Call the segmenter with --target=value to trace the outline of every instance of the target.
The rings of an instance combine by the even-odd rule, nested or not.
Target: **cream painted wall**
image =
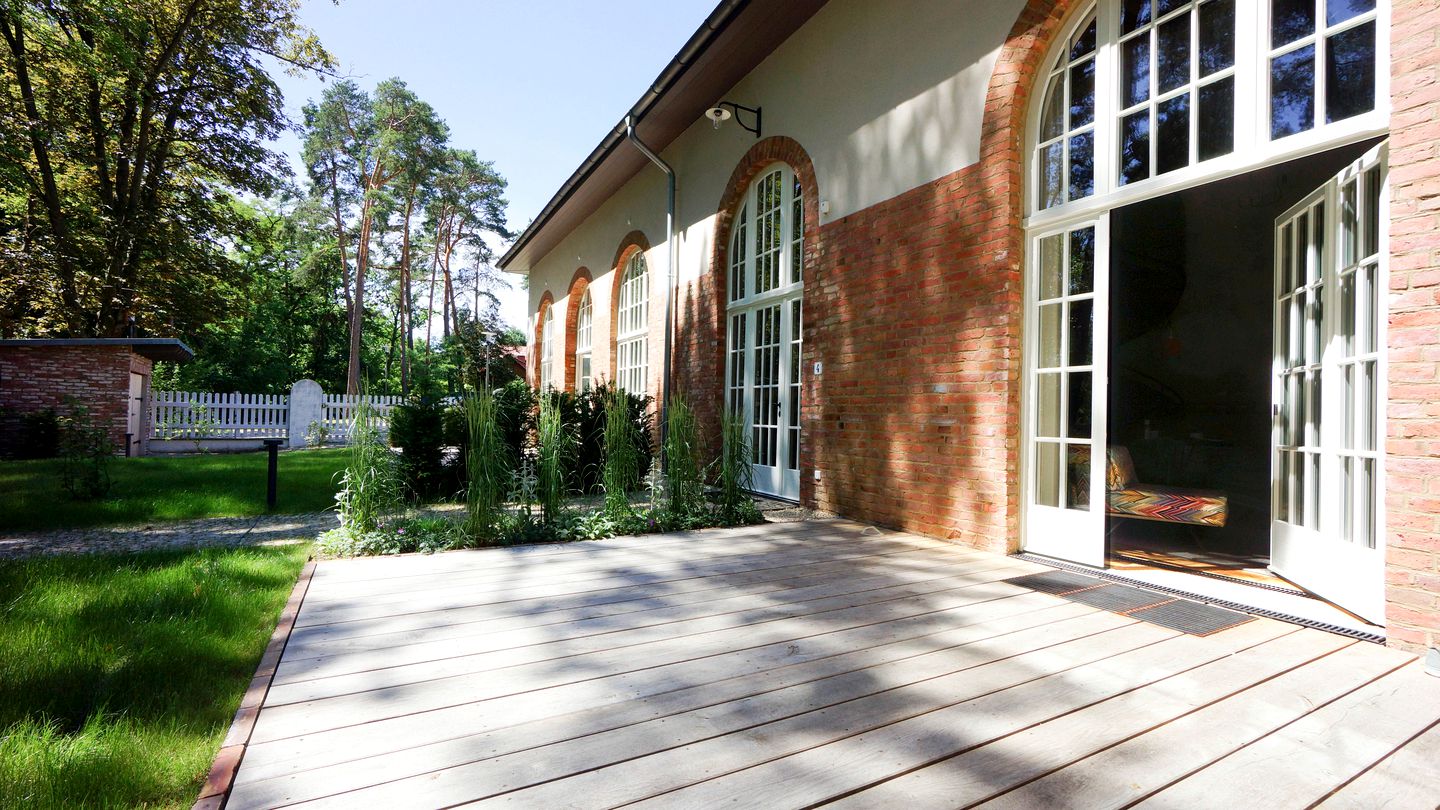
[[[723,97],[739,104],[764,107],[764,135],[784,135],[797,140],[814,162],[821,199],[831,204],[824,221],[838,219],[977,162],[985,98],[998,51],[1024,5],[1020,0],[833,0]],[[596,368],[608,373],[614,280],[611,264],[621,239],[634,228],[643,231],[653,247],[647,255],[654,279],[651,290],[660,293],[666,268],[664,176],[648,166],[531,268],[513,268],[529,272],[531,327],[542,294],[549,289],[557,303],[557,341],[563,347],[568,284],[578,266],[588,267],[592,275]],[[717,131],[702,118],[662,153],[678,174],[679,276],[682,281],[708,271],[715,210],[733,168],[756,139],[730,121]],[[662,348],[651,341],[651,378],[657,380]],[[664,317],[660,302],[650,308],[653,323]]]

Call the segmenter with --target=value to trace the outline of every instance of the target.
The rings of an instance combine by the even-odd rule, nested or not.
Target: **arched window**
[[[1245,166],[1280,162],[1342,139],[1356,139],[1386,126],[1376,100],[1385,97],[1388,37],[1378,35],[1388,12],[1373,0],[1100,0],[1079,17],[1051,63],[1032,135],[1035,140],[1031,212],[1040,212],[1147,183],[1146,190],[1190,183]]]
[[[637,250],[626,263],[621,280],[617,308],[616,355],[617,384],[625,391],[645,395],[648,369],[648,313],[649,279],[647,266],[643,253]]]
[[[542,324],[540,353],[541,352],[539,387],[542,392],[555,387],[553,374],[555,353],[554,346],[554,305],[549,305],[546,309]]]
[[[592,325],[593,321],[591,297],[588,287],[582,294],[578,308],[576,321],[575,364],[575,391],[580,392],[589,390],[592,386]]]

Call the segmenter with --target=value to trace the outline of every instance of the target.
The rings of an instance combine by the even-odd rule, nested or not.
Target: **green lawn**
[[[0,807],[188,807],[195,798],[310,548],[306,545],[52,558],[0,563],[0,797]]]
[[[0,530],[67,528],[134,524],[160,520],[258,515],[265,511],[266,453],[253,453],[162,458],[116,458],[109,466],[114,486],[106,499],[87,502],[70,500],[59,486],[59,461],[0,461]],[[348,450],[283,451],[279,457],[277,512],[289,514],[322,510],[334,506],[335,474],[344,467]]]

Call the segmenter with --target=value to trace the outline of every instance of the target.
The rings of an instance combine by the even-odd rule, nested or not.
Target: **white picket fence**
[[[150,403],[150,422],[154,439],[240,439],[289,438],[290,395],[171,391],[152,391]],[[387,432],[390,410],[404,400],[398,396],[370,396],[325,394],[323,400],[321,424],[327,429],[327,442],[347,442],[359,403],[364,398],[374,408],[382,433]],[[297,430],[304,431],[307,425],[297,425]]]

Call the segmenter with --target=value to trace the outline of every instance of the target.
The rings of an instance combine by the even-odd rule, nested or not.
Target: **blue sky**
[[[492,160],[509,182],[509,222],[516,231],[534,218],[554,192],[642,93],[710,12],[718,0],[589,0],[341,0],[305,0],[300,17],[339,60],[341,71],[368,89],[382,79],[398,75],[448,122],[455,147],[474,149],[482,159]],[[291,119],[298,121],[305,102],[320,95],[325,85],[318,80],[277,74]],[[518,284],[504,297],[503,315],[515,325],[524,325],[525,296]],[[299,175],[298,137],[288,136],[277,145],[291,156]]]

